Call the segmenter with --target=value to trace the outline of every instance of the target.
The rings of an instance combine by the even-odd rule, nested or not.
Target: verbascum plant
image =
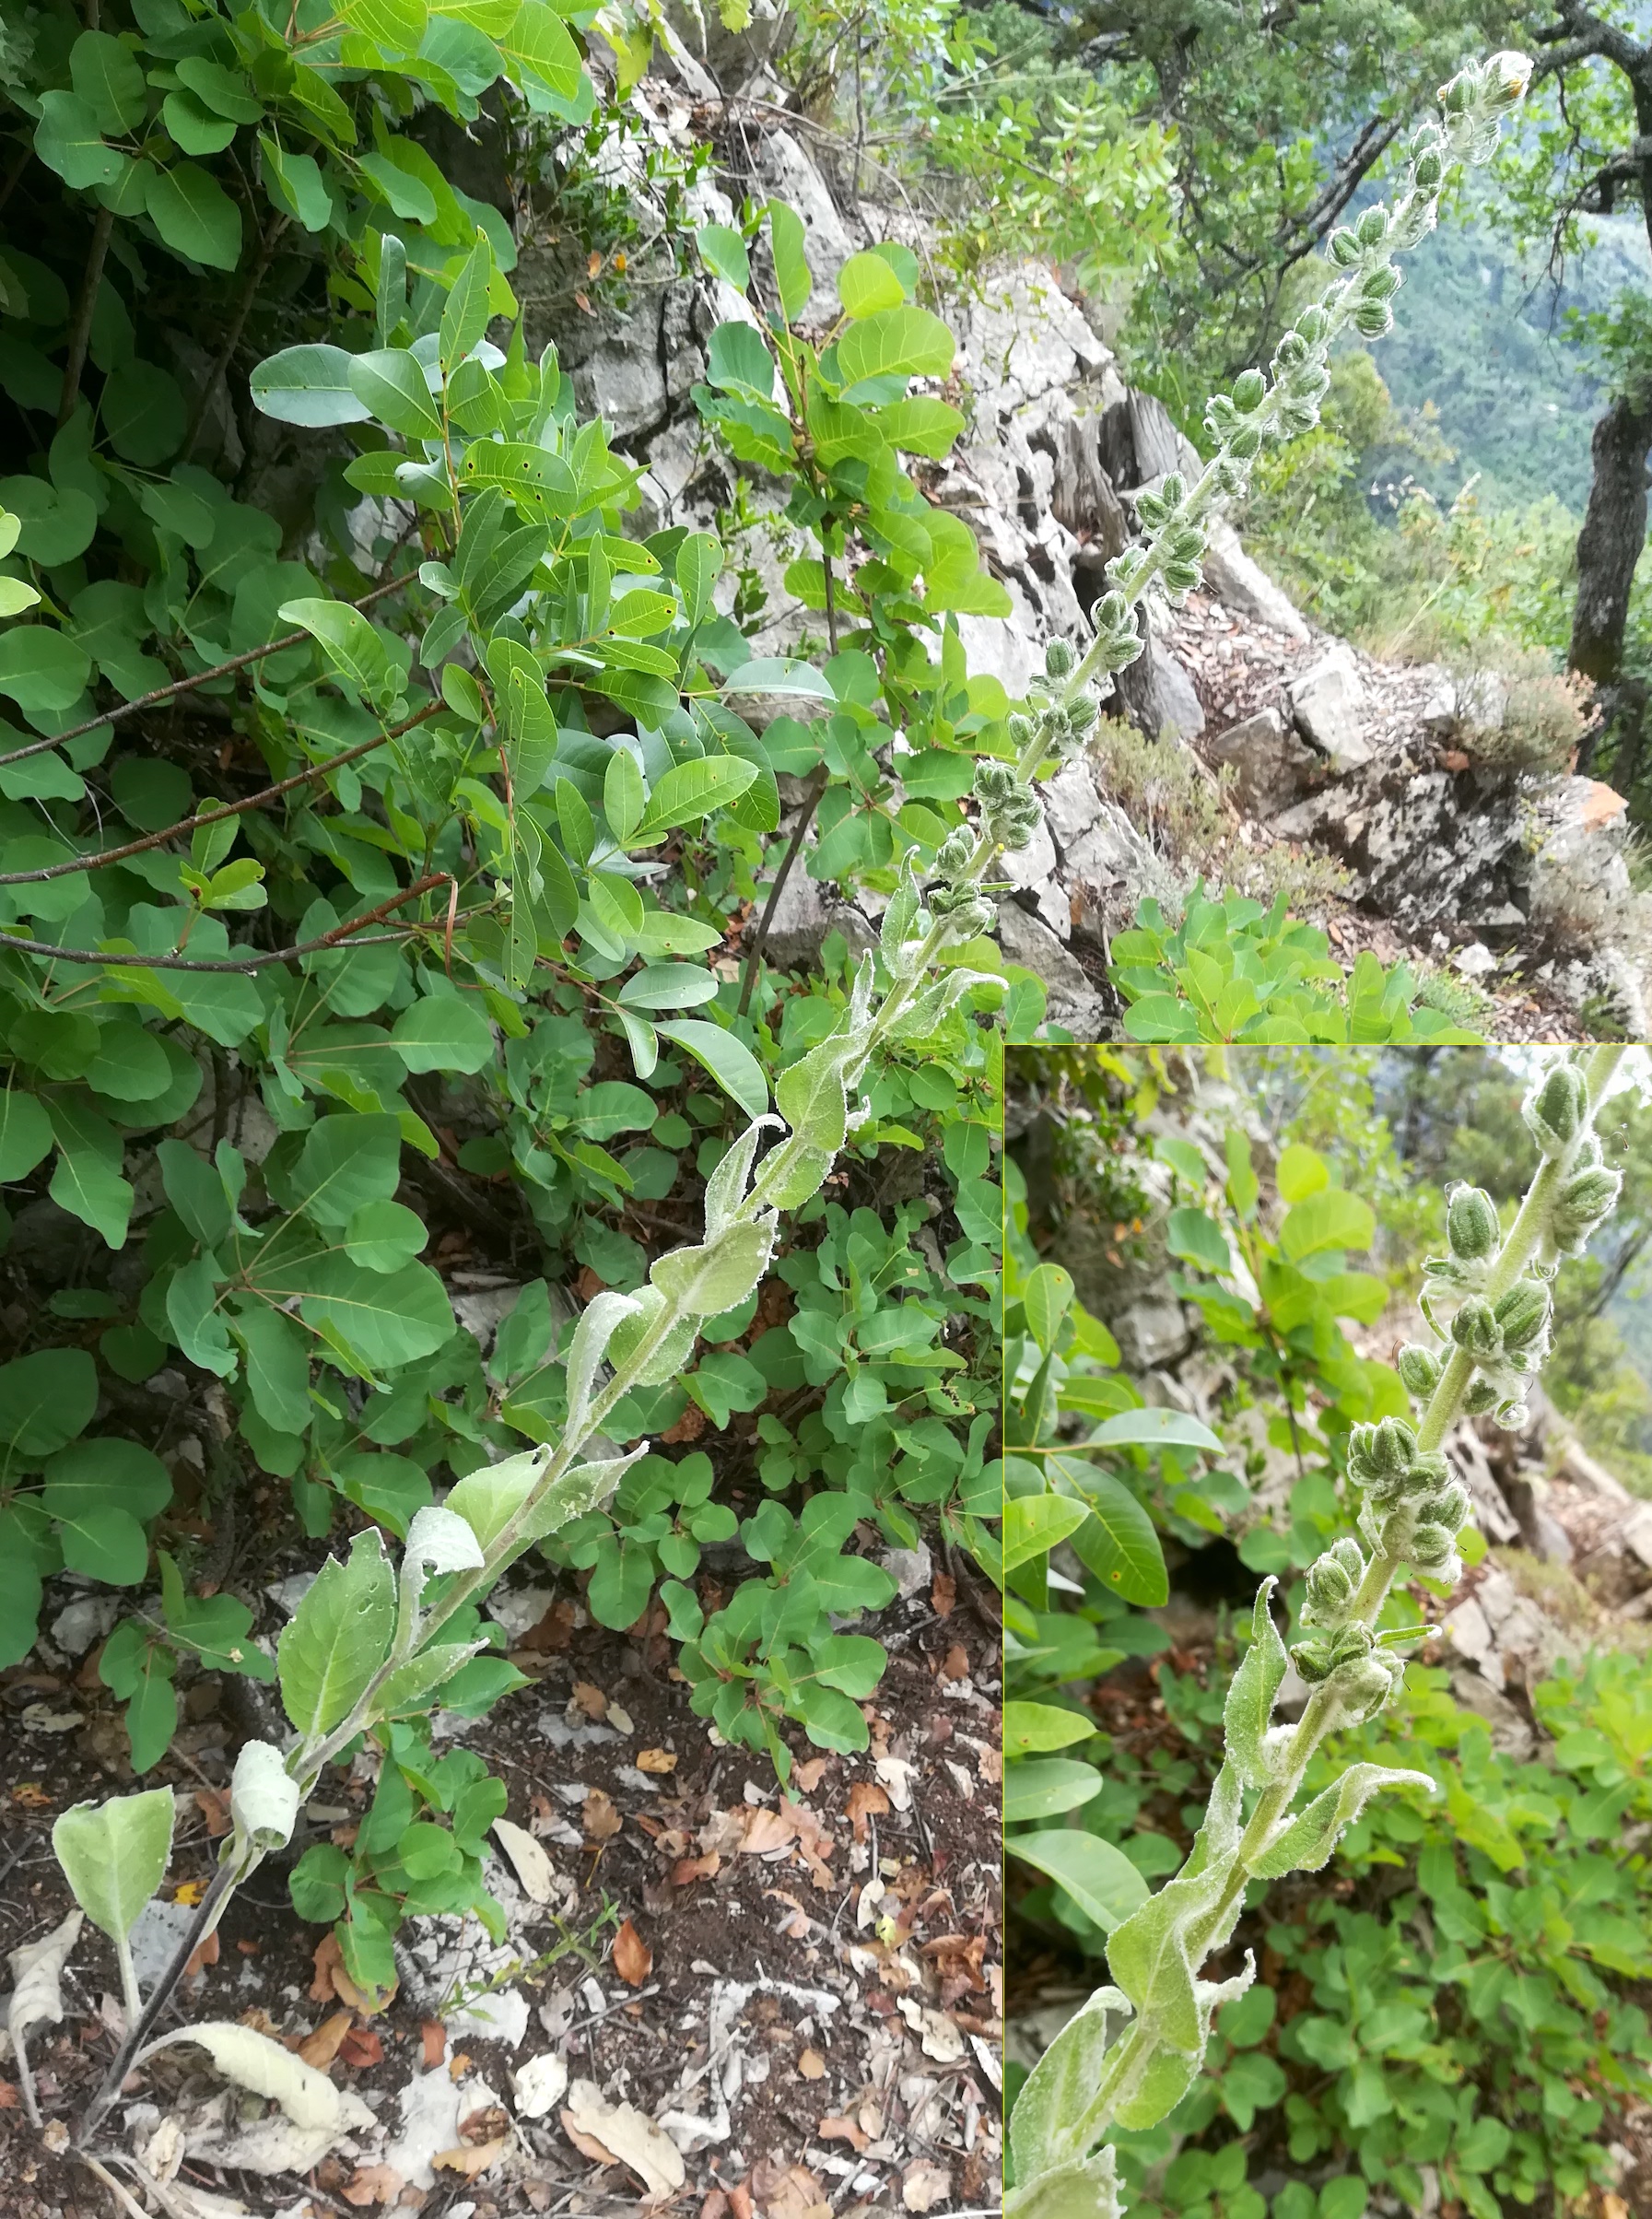
[[[628,1391],[671,1379],[688,1363],[702,1324],[749,1297],[770,1265],[782,1217],[818,1192],[852,1126],[863,1121],[862,1082],[880,1051],[966,1023],[956,1005],[974,988],[1002,983],[957,965],[936,974],[931,965],[958,928],[923,910],[910,875],[885,911],[880,954],[889,986],[879,997],[873,957],[863,957],[840,1026],[778,1078],[777,1115],[757,1116],[718,1163],[706,1184],[704,1239],[662,1255],[637,1293],[600,1292],[582,1311],[567,1358],[568,1415],[558,1438],[474,1472],[411,1520],[399,1567],[388,1557],[378,1528],[357,1534],[346,1557],[327,1560],[281,1638],[276,1654],[280,1697],[294,1735],[287,1746],[249,1742],[234,1767],[228,1834],[195,1917],[146,1999],[138,1993],[126,1937],[164,1875],[172,1836],[172,1792],[168,1787],[67,1812],[53,1830],[54,1849],[84,1913],[116,1941],[129,2030],[82,2124],[76,2148],[97,2171],[119,2151],[97,2148],[97,2131],[128,2074],[165,2041],[193,2040],[239,2060],[231,2076],[260,2087],[242,2057],[265,2042],[271,2072],[287,2053],[249,2030],[212,2024],[157,2037],[156,2029],[193,1953],[216,1931],[230,1898],[270,1854],[285,1848],[323,1768],[357,1741],[439,1706],[443,1686],[486,1645],[475,1606],[523,1551],[605,1502],[649,1443],[615,1454],[600,1429]],[[857,1699],[870,1692],[882,1663],[873,1642],[841,1635],[795,1665]],[[13,2014],[26,2106],[36,2114],[21,2029]],[[716,1672],[695,1691],[696,1710],[710,1708]],[[769,1130],[781,1134],[758,1160]]]
[[[1330,380],[1327,362],[1335,341],[1352,331],[1367,341],[1392,328],[1391,302],[1403,279],[1395,256],[1418,245],[1434,228],[1454,165],[1489,163],[1497,147],[1503,120],[1522,99],[1532,66],[1524,54],[1504,52],[1465,68],[1440,91],[1440,120],[1425,122],[1412,137],[1405,184],[1391,206],[1378,203],[1330,234],[1326,251],[1335,274],[1323,293],[1280,339],[1268,371],[1247,370],[1228,394],[1212,399],[1204,421],[1215,452],[1191,485],[1174,472],[1136,503],[1144,535],[1107,564],[1107,587],[1092,612],[1094,638],[1082,651],[1065,640],[1051,640],[1025,710],[1009,720],[1019,751],[1014,767],[983,761],[975,774],[983,839],[1006,851],[1029,846],[1041,818],[1034,781],[1051,759],[1072,759],[1083,753],[1101,712],[1096,682],[1131,665],[1145,649],[1139,612],[1154,593],[1177,606],[1199,585],[1211,521],[1224,505],[1247,493],[1254,463],[1267,442],[1289,440],[1315,429]],[[937,856],[937,870],[968,899],[987,863],[959,835]]]
[[[1329,1734],[1371,1719],[1388,1704],[1404,1671],[1397,1648],[1416,1636],[1377,1630],[1384,1602],[1404,1567],[1447,1589],[1461,1575],[1457,1543],[1470,1506],[1443,1451],[1450,1427],[1461,1415],[1487,1412],[1510,1427],[1525,1424],[1524,1395],[1548,1351],[1552,1281],[1564,1258],[1577,1255],[1614,1207],[1622,1180],[1603,1160],[1592,1126],[1624,1049],[1604,1046],[1548,1070],[1531,1089],[1524,1113],[1543,1156],[1506,1235],[1488,1195],[1462,1186],[1452,1192],[1447,1215],[1448,1254],[1425,1265],[1431,1343],[1403,1349],[1398,1369],[1416,1409],[1414,1425],[1391,1416],[1353,1428],[1347,1462],[1363,1540],[1342,1537],[1307,1570],[1304,1625],[1312,1629],[1288,1653],[1271,1613],[1274,1579],[1264,1579],[1253,1609],[1250,1645],[1225,1697],[1224,1756],[1203,1822],[1184,1869],[1111,1932],[1107,1959],[1115,1984],[1098,1989],[1056,2037],[1024,2087],[1010,2121],[1015,2186],[1006,2201],[1006,2219],[1119,2219],[1122,2210],[1108,2133],[1155,2126],[1182,2099],[1201,2069],[1215,2011],[1252,1984],[1253,1960],[1227,1979],[1207,1980],[1200,1968],[1230,1941],[1250,1882],[1320,1869],[1373,1793],[1389,1786],[1435,1790],[1428,1775],[1357,1762],[1298,1812],[1291,1808],[1310,1759]],[[1289,1661],[1311,1691],[1295,1726],[1271,1722]]]

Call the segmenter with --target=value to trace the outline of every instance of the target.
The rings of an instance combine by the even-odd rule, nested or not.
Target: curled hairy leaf
[[[568,1411],[564,1436],[571,1441],[582,1438],[596,1375],[616,1325],[638,1309],[635,1300],[626,1294],[605,1291],[595,1296],[583,1311],[575,1331],[567,1366]]]
[[[410,1524],[404,1547],[404,1564],[439,1574],[480,1568],[483,1563],[482,1552],[470,1524],[449,1507],[427,1506],[416,1511]]]
[[[299,1785],[288,1773],[280,1752],[268,1743],[254,1740],[244,1744],[238,1756],[231,1781],[231,1814],[238,1830],[260,1849],[269,1850],[284,1847],[291,1837],[300,1802]]]
[[[1298,1815],[1285,1823],[1248,1867],[1254,1877],[1276,1878],[1295,1870],[1318,1871],[1327,1863],[1342,1831],[1359,1816],[1370,1796],[1386,1786],[1411,1785],[1435,1794],[1437,1787],[1428,1774],[1367,1764],[1354,1764],[1340,1780],[1314,1799]]]
[[[373,2117],[357,2096],[334,2086],[327,2075],[310,2066],[278,2042],[251,2027],[229,2022],[206,2022],[171,2032],[150,2044],[142,2054],[145,2060],[164,2048],[184,2042],[199,2045],[209,2052],[219,2072],[237,2085],[275,2102],[298,2129],[338,2136],[370,2126]]]
[[[1227,1756],[1247,1786],[1264,1787],[1269,1776],[1265,1746],[1273,1704],[1289,1663],[1283,1645],[1271,1615],[1271,1599],[1278,1580],[1271,1575],[1262,1581],[1253,1606],[1251,1642],[1231,1684],[1224,1706],[1224,1720]]]

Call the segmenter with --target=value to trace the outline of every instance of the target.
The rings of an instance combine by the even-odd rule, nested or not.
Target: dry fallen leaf
[[[819,1756],[793,1765],[792,1781],[804,1794],[812,1794],[818,1787],[831,1761],[828,1756]]]
[[[639,1753],[637,1759],[637,1767],[645,1774],[667,1775],[674,1771],[679,1761],[676,1754],[662,1749],[646,1749]]]
[[[501,1816],[493,1822],[493,1831],[524,1892],[534,1904],[549,1904],[555,1892],[555,1872],[545,1849],[528,1830]]]
[[[665,2134],[632,2105],[606,2103],[594,2083],[581,2080],[571,2084],[568,2102],[560,2114],[562,2125],[574,2145],[598,2164],[618,2163],[627,2166],[642,2183],[648,2197],[674,2195],[684,2185],[686,2172],[680,2153]]]
[[[857,1841],[866,1841],[868,1835],[868,1818],[886,1815],[891,1810],[889,1796],[883,1787],[871,1782],[856,1781],[850,1786],[847,1801],[847,1813],[852,1822]]]
[[[507,2139],[502,2137],[479,2144],[465,2144],[436,2154],[429,2160],[431,2167],[451,2170],[468,2178],[475,2177],[488,2168],[503,2154],[507,2147]]]
[[[720,1871],[722,1860],[717,1852],[713,1851],[701,1857],[682,1859],[673,1866],[670,1875],[672,1884],[678,1887],[685,1887],[700,1880],[712,1878]]]
[[[567,2064],[560,2056],[547,2052],[527,2060],[515,2073],[515,2101],[519,2117],[537,2119],[548,2113],[566,2093],[568,2084]]]
[[[931,1593],[931,1606],[939,1617],[946,1618],[955,1605],[956,1587],[955,1579],[947,1573],[936,1572],[933,1577]]]
[[[646,1981],[652,1967],[652,1952],[638,1933],[631,1920],[627,1918],[616,1932],[613,1947],[613,1963],[620,1977],[633,1987],[639,1987]]]
[[[869,2138],[850,2119],[838,2117],[827,2117],[818,2121],[817,2133],[822,2141],[838,2139],[847,2140],[858,2153],[868,2147]]]
[[[420,2030],[423,2046],[423,2062],[427,2071],[439,2067],[445,2059],[447,2047],[447,2033],[440,2023],[426,2020],[421,2023]]]
[[[819,2080],[825,2076],[826,2069],[826,2060],[819,2052],[811,2048],[803,2049],[797,2061],[797,2070],[802,2076],[808,2080]]]
[[[753,2168],[750,2186],[766,2219],[832,2219],[831,2209],[814,2175],[802,2165],[785,2166],[782,2158],[760,2159]]]
[[[953,2020],[940,2012],[921,2006],[911,1997],[901,1997],[899,2001],[899,2010],[908,2025],[919,2035],[924,2054],[938,2062],[950,2063],[959,2061],[967,2054],[964,2037]]]
[[[945,1681],[953,1683],[961,1682],[968,1678],[971,1669],[968,1654],[963,1645],[955,1643],[948,1650],[941,1666],[941,1677]]]
[[[333,2062],[352,2025],[353,2014],[348,2009],[336,2012],[324,2020],[299,2047],[297,2053],[305,2064],[324,2072]]]
[[[602,1789],[592,1788],[588,1790],[582,1808],[581,1825],[586,1839],[599,1844],[611,1838],[621,1830],[623,1820],[611,1798]]]
[[[951,2198],[952,2178],[949,2169],[926,2158],[921,2158],[907,2167],[902,2176],[902,2201],[907,2211],[926,2214]]]
[[[219,1934],[216,1930],[192,1953],[187,1962],[183,1978],[193,1979],[205,1968],[218,1963],[221,1946]]]
[[[193,1800],[206,1824],[209,1837],[217,1838],[228,1833],[231,1823],[228,1797],[222,1791],[209,1789],[196,1791]]]
[[[746,1854],[768,1854],[784,1849],[793,1840],[796,1831],[794,1818],[786,1811],[744,1805],[737,1815],[741,1822],[743,1838],[738,1846]]]
[[[341,2045],[339,2053],[346,2064],[357,2070],[365,2070],[383,2060],[383,2046],[380,2037],[371,2027],[355,2027],[346,2034]]]
[[[355,2011],[369,2015],[378,2007],[355,1985],[343,1967],[340,1948],[334,1932],[330,1929],[311,1954],[316,1974],[309,1991],[310,1999],[320,2003],[336,2000]]]
[[[608,1698],[603,1691],[591,1683],[577,1680],[574,1685],[568,1707],[569,1711],[577,1710],[592,1722],[601,1722],[608,1709]]]
[[[358,2166],[352,2178],[340,2190],[346,2201],[359,2208],[373,2204],[388,2205],[395,2203],[404,2184],[404,2177],[392,2166],[381,2163]]]

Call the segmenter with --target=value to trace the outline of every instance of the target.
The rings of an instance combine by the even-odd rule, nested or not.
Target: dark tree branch
[[[68,422],[77,403],[98,293],[113,223],[113,212],[101,206],[96,215],[82,285],[69,329],[66,356],[56,422],[59,429]]]
[[[187,677],[151,690],[63,732],[0,756],[0,768],[36,755],[200,687],[311,639],[310,633],[299,630]],[[413,581],[413,574],[406,574],[382,584],[348,605],[360,611]]]
[[[240,815],[284,795],[370,753],[434,716],[443,704],[436,701],[393,728],[243,799],[187,818],[163,829],[119,847],[76,857],[31,872],[0,874],[0,886],[33,883],[105,867],[161,846],[174,839]]]
[[[315,939],[279,949],[254,954],[239,960],[190,958],[177,956],[64,948],[50,943],[18,937],[0,927],[0,952],[16,951],[69,963],[214,974],[244,974],[349,943],[350,946],[381,945],[403,941],[422,928],[417,925],[357,941],[355,934],[439,885],[454,885],[449,874],[438,873],[427,875],[371,910]]]

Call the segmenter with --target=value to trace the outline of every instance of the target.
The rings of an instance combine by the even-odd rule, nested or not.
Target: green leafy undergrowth
[[[1156,1043],[1271,1042],[1475,1044],[1482,1036],[1462,1028],[1447,1009],[1421,999],[1424,983],[1403,963],[1387,970],[1368,950],[1361,953],[1348,975],[1330,956],[1327,934],[1289,914],[1283,891],[1268,909],[1237,893],[1209,898],[1200,884],[1189,898],[1181,922],[1173,924],[1152,898],[1141,903],[1135,927],[1112,942],[1109,977],[1127,1004],[1123,1030],[1131,1039]]]
[[[1309,1771],[1308,1790],[1326,1785],[1350,1758],[1406,1766],[1432,1775],[1441,1790],[1435,1802],[1373,1803],[1344,1837],[1324,1880],[1270,1893],[1236,1942],[1260,1951],[1260,1983],[1222,2011],[1202,2075],[1161,2129],[1120,2137],[1121,2170],[1137,2188],[1131,2207],[1166,2218],[1202,2209],[1244,2219],[1318,2219],[1365,2211],[1367,2191],[1384,2189],[1412,2213],[1430,2208],[1430,2180],[1476,2219],[1500,2219],[1549,2189],[1567,2202],[1609,2178],[1612,2113],[1652,2091],[1652,2032],[1639,1997],[1651,1970],[1652,1871],[1632,1831],[1652,1815],[1652,1663],[1607,1652],[1534,1688],[1532,1706],[1548,1736],[1529,1763],[1495,1753],[1486,1723],[1453,1701],[1443,1672],[1411,1665],[1399,1710]],[[1169,1739],[1144,1720],[1081,1745],[1107,1772],[1083,1819],[1120,1855],[1154,1878],[1178,1862],[1204,1801],[1220,1745],[1221,1673],[1176,1673],[1163,1661],[1155,1678],[1176,1732]],[[1067,1911],[1061,1921],[1072,1943],[1099,1958],[1105,1936]],[[1282,2168],[1294,2178],[1270,2201],[1248,2182]],[[1151,2195],[1147,2176],[1176,2153]]]

